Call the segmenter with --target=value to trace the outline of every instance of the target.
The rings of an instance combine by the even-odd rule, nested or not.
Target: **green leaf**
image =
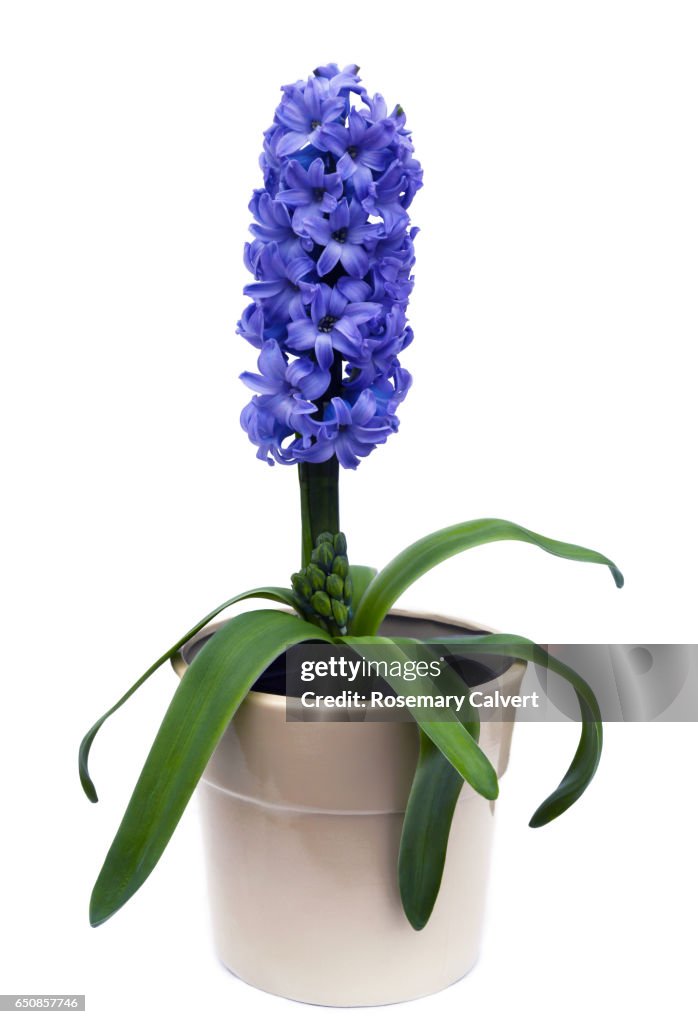
[[[468,548],[495,541],[514,540],[531,543],[556,556],[579,561],[603,564],[609,567],[617,586],[623,586],[623,576],[613,562],[598,552],[545,537],[505,520],[497,519],[481,519],[455,525],[428,535],[407,548],[389,563],[370,583],[356,607],[353,629],[356,634],[374,634],[396,600],[412,583],[439,563]]]
[[[420,754],[406,810],[399,855],[399,887],[404,911],[412,926],[418,930],[425,926],[432,912],[441,884],[451,824],[463,781],[429,739],[421,735]],[[476,648],[541,664],[569,681],[575,690],[582,713],[582,733],[577,751],[570,767],[555,792],[543,802],[531,819],[531,827],[539,827],[560,815],[580,797],[592,779],[600,759],[602,744],[602,730],[600,710],[593,691],[578,674],[529,640],[513,635],[492,634],[474,637],[430,639],[429,643],[457,652],[462,647]],[[474,722],[466,725],[472,732]]]
[[[398,867],[399,890],[405,915],[415,930],[421,930],[429,920],[440,889],[452,819],[464,780],[423,731],[420,735],[420,754],[407,805],[401,837]]]
[[[581,735],[577,750],[570,766],[557,788],[538,808],[529,822],[531,827],[539,827],[551,821],[560,815],[578,800],[591,781],[599,764],[603,741],[603,730],[599,705],[595,695],[588,683],[571,668],[526,638],[511,634],[487,634],[479,636],[437,639],[430,639],[430,643],[444,645],[454,652],[464,647],[481,649],[535,663],[543,666],[568,681],[573,688],[581,711]]]
[[[459,774],[479,793],[487,799],[494,800],[498,794],[498,782],[495,770],[471,733],[449,708],[439,709],[438,719],[433,718],[435,712],[417,708],[407,708],[423,732],[429,737]],[[367,636],[369,637],[344,637],[341,642],[355,650],[363,657],[377,647],[385,649],[384,655],[403,664],[413,662],[413,653],[409,658],[401,648],[400,643],[409,643],[411,647],[420,646],[420,641]],[[400,678],[391,676],[387,681],[398,695],[414,696],[414,689]],[[438,690],[428,678],[420,679],[420,692],[438,694]],[[445,665],[442,669],[442,678],[445,683],[452,677],[462,686],[458,677]],[[471,714],[475,710],[465,703]]]
[[[421,930],[429,920],[440,889],[453,814],[464,783],[463,778],[424,733],[420,731],[420,753],[406,809],[401,837],[398,867],[398,877],[401,900],[406,917],[415,930]],[[458,716],[475,741],[479,740],[480,724],[477,709],[467,703]]]
[[[349,572],[352,588],[352,607],[357,608],[366,589],[372,580],[377,574],[377,569],[367,566],[350,564]]]
[[[159,860],[218,742],[243,699],[264,669],[291,645],[312,640],[328,640],[327,634],[298,618],[279,611],[269,609],[244,613],[222,626],[206,644],[186,671],[176,690],[153,744],[123,818],[94,887],[90,907],[90,921],[93,926],[101,924],[120,909],[145,881]]]
[[[89,754],[93,741],[104,722],[128,700],[152,674],[179,651],[181,647],[192,639],[210,622],[219,614],[232,605],[243,600],[252,598],[267,599],[286,604],[298,610],[295,596],[290,589],[271,587],[246,591],[226,601],[203,618],[151,665],[147,670],[115,704],[103,715],[99,718],[85,735],[80,745],[78,759],[80,780],[84,791],[92,802],[98,802],[98,797],[88,769]]]

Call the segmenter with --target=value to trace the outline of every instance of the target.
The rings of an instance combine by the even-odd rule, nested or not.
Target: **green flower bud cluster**
[[[332,635],[345,635],[352,615],[352,584],[350,578],[346,539],[343,533],[332,534],[326,531],[318,536],[308,566],[302,571],[293,575],[291,579],[294,592],[307,619],[318,624]]]

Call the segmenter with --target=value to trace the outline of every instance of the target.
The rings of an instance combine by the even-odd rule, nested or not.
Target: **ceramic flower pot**
[[[418,752],[417,726],[409,722],[287,721],[286,697],[263,691],[263,677],[241,706],[210,759],[198,789],[204,832],[214,938],[221,961],[239,978],[263,990],[303,1002],[339,1006],[376,1005],[409,1000],[438,991],[464,976],[473,967],[479,952],[494,822],[494,805],[465,784],[454,815],[441,891],[431,918],[423,931],[414,931],[404,916],[398,891],[397,864],[401,828]],[[424,638],[482,630],[468,623],[396,612],[385,619],[385,634]],[[501,777],[507,766],[513,722],[483,721],[480,742]],[[501,659],[490,667],[490,681],[477,687],[518,693],[524,670],[523,662]],[[213,628],[185,647],[172,662],[180,677]]]

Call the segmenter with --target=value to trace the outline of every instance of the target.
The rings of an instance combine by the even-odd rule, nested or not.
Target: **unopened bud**
[[[331,543],[323,542],[316,547],[312,553],[312,562],[321,567],[325,572],[330,572],[334,558],[334,550]]]
[[[347,605],[350,605],[352,600],[353,594],[353,586],[351,578],[347,577],[344,581],[343,594],[344,600]]]
[[[348,611],[345,605],[341,601],[335,600],[331,600],[331,610],[335,621],[340,628],[346,627],[348,616]]]
[[[305,573],[295,573],[291,578],[292,585],[295,592],[305,599],[309,599],[313,592],[313,588]]]
[[[347,551],[347,544],[345,534],[341,532],[335,534],[332,541],[335,552],[338,555],[346,555]]]
[[[344,582],[340,576],[335,574],[330,574],[326,580],[325,589],[331,598],[342,599],[344,592]]]
[[[315,564],[310,563],[306,571],[306,575],[314,591],[321,591],[324,589],[326,576],[324,572]]]
[[[348,576],[349,570],[349,563],[345,555],[338,555],[334,560],[332,566],[332,572],[344,579]]]
[[[311,596],[310,603],[314,611],[325,618],[330,618],[332,614],[332,604],[328,595],[328,594],[323,591],[317,591]]]

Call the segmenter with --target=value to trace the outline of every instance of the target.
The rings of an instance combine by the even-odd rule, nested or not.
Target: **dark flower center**
[[[318,330],[322,333],[330,333],[339,318],[329,315],[325,315],[320,321],[318,325]]]
[[[312,130],[316,130],[321,127],[321,121],[315,119],[311,121],[311,128]]]
[[[346,243],[347,233],[347,228],[342,228],[333,232],[331,238],[341,244]]]
[[[324,197],[324,189],[320,187],[313,188],[313,196],[316,201],[320,202]]]
[[[354,145],[350,145],[347,149],[348,155],[353,159],[355,159],[358,153],[358,148]]]

